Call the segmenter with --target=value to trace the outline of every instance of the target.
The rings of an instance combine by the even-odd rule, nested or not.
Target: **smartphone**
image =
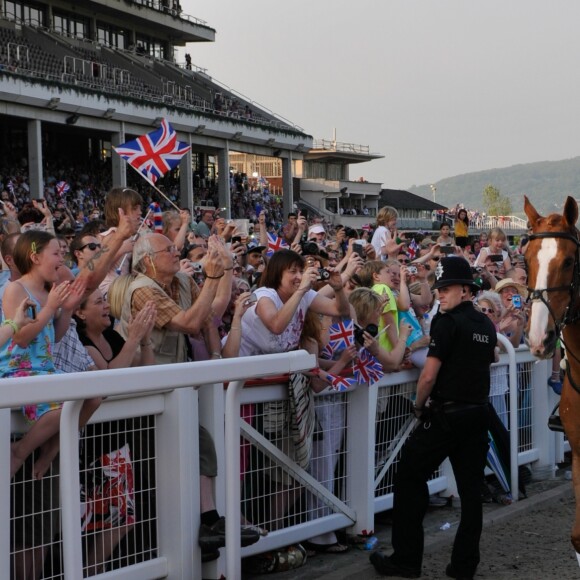
[[[248,306],[256,302],[257,302],[257,297],[255,293],[253,293],[244,301],[244,305]]]
[[[308,219],[308,213],[306,209],[301,209],[300,212],[301,216],[302,216],[306,219]]]
[[[36,320],[36,306],[34,305],[29,305],[27,313],[29,318],[33,319],[31,320]]]
[[[231,242],[232,244],[237,243],[241,243],[241,236],[234,236],[231,238]]]
[[[514,308],[519,309],[521,309],[522,308],[522,304],[521,295],[515,294],[516,295],[512,295],[512,301],[511,301]]]
[[[454,253],[454,247],[452,246],[441,246],[440,249],[441,253],[445,255],[449,255]]]
[[[500,253],[500,255],[495,254],[491,254],[487,257],[493,262],[503,262],[503,257]]]
[[[353,252],[357,254],[363,259],[365,259],[366,255],[365,257],[364,249],[362,244],[358,242],[354,242],[352,248],[353,248]]]

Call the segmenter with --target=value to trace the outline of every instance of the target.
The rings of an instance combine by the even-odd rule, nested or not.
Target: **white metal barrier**
[[[343,442],[334,486],[316,480],[308,470],[300,467],[282,451],[274,436],[263,433],[263,404],[288,398],[285,384],[244,386],[244,381],[313,367],[315,359],[303,352],[258,357],[88,373],[5,380],[0,395],[0,413],[6,418],[10,416],[9,407],[48,400],[67,400],[61,417],[61,498],[64,577],[76,579],[83,577],[82,538],[80,518],[77,416],[81,400],[94,396],[123,396],[105,402],[94,418],[95,422],[154,415],[155,447],[155,518],[152,522],[157,540],[146,560],[118,567],[96,577],[109,578],[201,578],[201,566],[197,546],[199,522],[199,480],[197,436],[198,414],[215,439],[219,475],[216,481],[216,500],[218,512],[227,514],[226,549],[220,560],[204,565],[204,578],[240,578],[240,557],[278,548],[330,531],[346,528],[363,535],[374,530],[374,513],[392,508],[392,478],[402,446],[413,428],[410,407],[418,370],[389,374],[370,388],[364,385],[347,392],[318,396],[318,412],[336,411],[341,419],[336,429]],[[511,474],[513,497],[517,500],[518,465],[531,464],[538,472],[551,470],[563,453],[562,436],[547,431],[546,422],[555,397],[546,385],[549,361],[536,362],[524,347],[514,351],[510,344],[497,366],[509,370],[509,424],[519,427],[510,431],[512,455]],[[266,509],[273,496],[259,489],[272,466],[280,468],[296,498],[291,516],[277,524]],[[271,529],[269,535],[250,547],[239,549],[239,527],[242,511],[254,524]],[[444,463],[429,483],[431,493],[456,494],[451,468]],[[0,543],[0,578],[9,578],[10,541],[4,536]],[[7,476],[0,479],[0,496],[6,499],[11,495]],[[240,466],[240,436],[248,445],[241,452],[253,454],[244,466]],[[240,405],[253,405],[249,422],[240,418]],[[0,511],[2,521],[10,520],[8,501],[2,501]],[[10,450],[7,444],[0,447],[0,457],[7,465]],[[10,420],[4,420],[5,442],[10,439]],[[211,385],[196,390],[181,387]],[[219,383],[231,381],[225,391]],[[262,483],[254,487],[252,477]],[[240,474],[250,477],[240,481]]]

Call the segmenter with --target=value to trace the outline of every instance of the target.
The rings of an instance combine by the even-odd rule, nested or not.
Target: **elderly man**
[[[152,299],[157,307],[156,323],[152,335],[156,364],[183,363],[191,358],[187,335],[196,335],[203,331],[211,357],[221,358],[217,326],[213,323],[214,305],[221,304],[220,289],[226,284],[230,293],[233,264],[231,256],[216,238],[210,238],[208,252],[205,262],[205,283],[200,291],[191,277],[180,272],[179,252],[169,238],[160,234],[144,234],[136,241],[133,252],[133,268],[137,273],[135,280],[129,285],[122,310],[119,332],[126,339],[128,322]],[[208,432],[200,425],[200,475],[201,524],[199,541],[205,561],[219,556],[218,549],[225,545],[225,521],[216,510],[213,495],[213,480],[217,475],[217,460],[213,442]],[[257,532],[242,528],[242,546],[250,545],[260,539]]]

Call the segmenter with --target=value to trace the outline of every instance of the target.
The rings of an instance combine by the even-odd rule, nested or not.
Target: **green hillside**
[[[470,209],[477,209],[483,212],[482,193],[486,186],[490,184],[499,189],[502,195],[510,198],[514,214],[523,216],[523,194],[527,195],[541,213],[560,211],[568,194],[580,200],[580,156],[571,159],[551,162],[541,162],[517,165],[505,168],[488,170],[460,175],[436,182],[436,202],[451,208],[460,202]],[[429,184],[407,188],[412,192],[432,200],[432,192]]]

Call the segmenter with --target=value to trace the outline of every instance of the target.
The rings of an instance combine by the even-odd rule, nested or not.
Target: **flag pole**
[[[179,213],[180,209],[173,201],[169,199],[167,195],[164,193],[153,183],[140,171],[132,165],[129,162],[128,165],[136,171],[142,178],[146,180],[151,187],[152,187],[167,201],[168,201]]]
[[[136,241],[139,236],[141,230],[146,223],[147,220],[152,211],[150,208],[146,215],[143,219],[137,231],[131,238],[132,241]],[[125,253],[118,268],[117,267],[116,272],[119,276],[121,274],[124,263],[127,257],[128,253]]]

